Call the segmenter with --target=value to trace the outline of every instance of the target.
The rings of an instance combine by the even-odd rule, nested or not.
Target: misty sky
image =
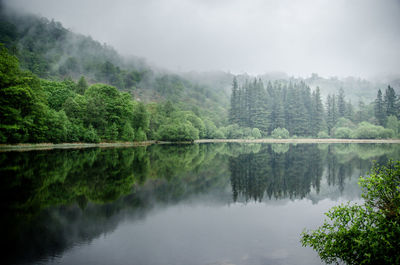
[[[222,70],[237,73],[245,72],[259,74],[269,71],[283,71],[296,76],[307,76],[314,71],[323,76],[349,76],[372,77],[384,74],[400,74],[400,0],[157,0],[7,0],[7,5],[18,10],[35,13],[61,22],[65,27],[111,45],[122,54],[143,57],[154,64],[174,70],[188,71],[193,70]]]

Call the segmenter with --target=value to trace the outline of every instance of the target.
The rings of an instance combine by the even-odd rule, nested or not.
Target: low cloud
[[[116,0],[112,1],[102,0],[70,0],[66,1],[40,0],[10,0],[5,2],[9,8],[23,12],[35,13],[62,22],[65,27],[92,37],[113,46],[122,54],[144,57],[151,62],[170,69],[184,71],[197,70],[201,71],[218,70],[259,74],[269,71],[283,71],[295,76],[307,76],[314,72],[324,76],[353,76],[368,77],[386,74],[399,74],[400,64],[400,2],[396,0],[335,0],[262,1],[226,0],[215,1],[207,0],[152,0],[146,1]]]

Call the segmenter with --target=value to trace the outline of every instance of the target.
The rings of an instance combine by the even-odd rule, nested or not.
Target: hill
[[[105,83],[116,87],[120,90],[130,93],[138,100],[146,102],[157,102],[169,100],[178,104],[185,110],[194,110],[212,119],[218,124],[224,123],[229,102],[229,91],[226,87],[214,86],[212,82],[202,82],[206,79],[188,79],[183,75],[179,75],[147,64],[145,60],[137,57],[125,58],[107,44],[102,44],[88,36],[75,33],[63,27],[60,22],[28,14],[17,14],[1,8],[0,13],[0,42],[4,44],[11,54],[15,55],[19,60],[21,68],[29,71],[41,78],[56,80],[72,79],[77,81],[82,75],[86,78],[89,84],[98,83]]]

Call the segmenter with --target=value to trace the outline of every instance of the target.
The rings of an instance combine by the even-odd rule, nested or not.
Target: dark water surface
[[[304,228],[314,228],[323,222],[325,212],[332,206],[349,201],[360,201],[360,190],[357,184],[358,178],[369,170],[374,159],[383,164],[389,159],[400,159],[400,144],[201,144],[197,145],[156,145],[151,147],[11,152],[0,153],[1,193],[1,216],[3,261],[7,264],[240,264],[321,264],[317,255],[310,248],[303,248],[299,242],[300,234]]]

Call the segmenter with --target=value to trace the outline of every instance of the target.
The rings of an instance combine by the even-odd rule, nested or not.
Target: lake
[[[2,248],[7,250],[3,255],[6,264],[211,264],[322,264],[317,254],[311,248],[303,248],[299,241],[303,228],[312,229],[323,223],[325,212],[331,207],[348,201],[361,202],[358,178],[369,170],[374,160],[384,165],[388,159],[400,159],[400,144],[254,144],[222,143],[220,144],[163,145],[129,148],[97,148],[0,153],[2,229]]]

